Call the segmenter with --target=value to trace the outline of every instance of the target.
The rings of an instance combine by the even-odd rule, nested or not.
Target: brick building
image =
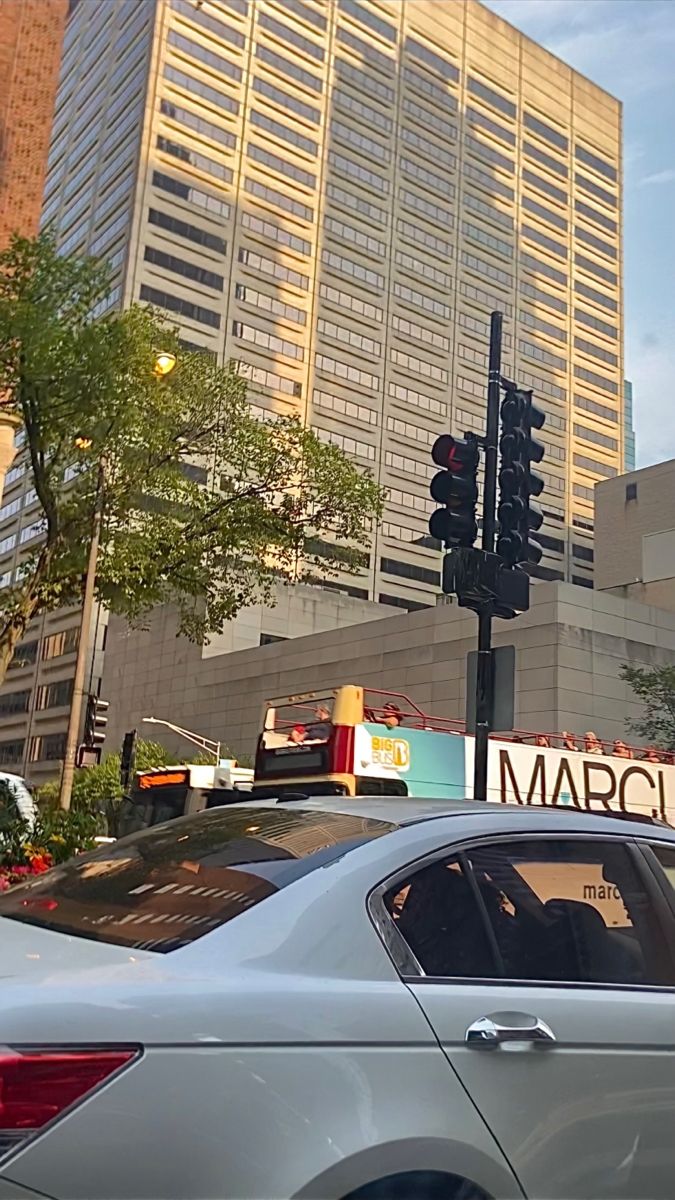
[[[0,161],[0,248],[4,248],[13,230],[29,236],[37,232],[40,216],[53,113],[61,56],[62,37],[69,0],[0,0]]]

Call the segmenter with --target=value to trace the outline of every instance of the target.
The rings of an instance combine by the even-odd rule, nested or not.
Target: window
[[[258,12],[258,25],[279,39],[295,47],[304,53],[320,62],[324,62],[324,51],[321,46],[300,34],[296,30],[266,14]]]
[[[395,262],[407,272],[417,275],[427,283],[432,281],[443,289],[448,290],[452,287],[453,280],[451,276],[426,261],[402,251],[396,251]]]
[[[315,364],[317,368],[325,373],[369,389],[375,391],[379,389],[379,378],[375,375],[352,365],[340,361],[326,355],[317,353],[315,357]],[[369,456],[374,458],[375,451],[373,447],[368,447],[373,453]]]
[[[391,352],[391,360],[394,365],[408,370],[442,384],[446,384],[448,379],[448,372],[434,364],[394,349]]]
[[[507,257],[512,258],[514,251],[513,245],[488,233],[480,227],[466,221],[462,223],[462,231],[465,236],[469,237]]]
[[[230,42],[241,50],[245,44],[245,36],[224,21],[222,17],[218,18],[189,3],[185,0],[172,0],[172,8],[179,13],[219,37]]]
[[[518,343],[518,347],[521,353],[526,355],[557,369],[562,371],[566,370],[566,360],[555,355],[541,347],[521,339]]]
[[[360,213],[363,217],[381,225],[386,222],[387,214],[385,210],[333,183],[328,183],[326,190],[327,196],[342,208],[349,208],[356,212]]]
[[[155,210],[151,208],[148,215],[149,223],[210,250],[225,254],[226,250],[226,243],[223,238],[186,222],[163,211]]]
[[[400,169],[406,175],[424,186],[446,198],[454,197],[454,186],[438,173],[421,166],[415,161],[401,155],[399,162]]]
[[[500,283],[505,287],[510,288],[513,282],[513,278],[511,274],[498,268],[487,262],[463,250],[461,256],[461,261],[463,265],[487,278]]]
[[[536,537],[544,549],[560,554],[564,553],[565,545],[563,540],[556,538],[537,532]]]
[[[219,217],[228,219],[230,215],[230,205],[226,202],[215,196],[178,179],[154,170],[152,178],[152,183],[154,187],[179,197],[187,202],[192,203]]]
[[[572,575],[572,583],[581,586],[588,588],[593,588],[593,582],[591,578],[576,575]]]
[[[464,141],[467,148],[479,158],[488,163],[498,167],[510,174],[514,174],[515,170],[515,166],[514,162],[488,144],[466,132],[464,136]]]
[[[224,164],[180,143],[175,142],[158,134],[156,142],[157,148],[161,151],[212,176],[224,182],[231,183],[233,178],[233,171]]]
[[[617,411],[609,407],[591,399],[574,394],[574,406],[594,414],[614,423],[618,423],[619,419],[619,415]]]
[[[450,306],[427,295],[396,281],[393,290],[395,296],[408,305],[423,309],[440,318],[449,319],[451,312]]]
[[[613,259],[617,259],[617,251],[615,247],[583,228],[575,225],[574,233],[577,239],[589,245],[599,252]]]
[[[273,296],[256,290],[243,284],[238,283],[235,287],[235,297],[241,302],[252,305],[262,311],[278,316],[295,323],[303,325],[306,323],[306,315],[304,311]]]
[[[609,206],[616,209],[618,205],[617,197],[599,186],[594,182],[579,174],[575,174],[575,186],[602,201]]]
[[[376,97],[385,103],[392,104],[394,99],[394,91],[382,81],[371,74],[360,69],[348,61],[341,59],[336,59],[334,65],[338,78],[348,81],[371,97]]]
[[[469,192],[465,192],[463,199],[464,206],[482,215],[490,221],[495,223],[510,231],[513,230],[514,221],[512,216],[495,207],[484,202],[483,200]]]
[[[590,472],[610,478],[615,477],[618,473],[616,468],[606,463],[578,454],[574,454],[573,459],[575,465]],[[575,494],[580,494],[576,489],[575,484]]]
[[[299,345],[265,330],[237,321],[232,321],[232,334],[236,337],[277,354],[302,361],[304,357],[304,349]]]
[[[75,627],[48,636],[42,640],[41,659],[47,661],[60,656],[74,652],[77,648],[79,641],[79,629]]]
[[[371,127],[376,128],[387,134],[391,133],[393,123],[391,118],[372,106],[367,104],[341,89],[333,91],[333,102],[336,107],[349,113],[356,119]]]
[[[626,484],[625,497],[626,502],[637,500],[638,496],[638,486],[636,481]]]
[[[475,108],[467,106],[466,113],[471,123],[485,129],[490,133],[508,145],[515,146],[516,138],[514,133],[499,123],[493,120]]]
[[[145,830],[84,859],[74,859],[49,873],[48,882],[36,882],[31,893],[36,901],[28,913],[20,896],[2,899],[2,917],[44,927],[52,926],[72,937],[91,938],[111,944],[168,953],[227,923],[299,878],[396,827],[387,822],[327,813],[313,814],[298,807],[291,812],[273,807],[255,810],[256,829],[242,838],[241,821],[222,806],[189,819],[158,836]],[[58,912],[52,912],[50,905],[40,903],[40,895],[57,900]],[[204,867],[210,887],[204,887]]]
[[[36,690],[36,710],[41,711],[49,708],[66,706],[70,703],[73,691],[73,678],[39,686]]]
[[[316,182],[316,176],[277,155],[254,143],[248,142],[247,147],[247,154],[250,159],[262,165],[299,183],[309,189],[313,189]]]
[[[8,666],[8,670],[17,670],[33,664],[37,661],[37,656],[39,644],[38,640],[22,642],[17,647],[13,658]]]
[[[476,303],[492,311],[498,309],[504,312],[506,316],[511,317],[513,313],[513,306],[495,294],[462,280],[459,286],[460,295],[461,295],[471,302]]]
[[[594,532],[594,522],[585,518],[575,514],[572,521],[573,527],[592,533]]]
[[[444,403],[434,398],[425,395],[417,391],[394,382],[390,382],[388,391],[391,398],[399,402],[406,407],[411,405],[440,417],[445,417],[448,409]]]
[[[527,141],[523,141],[523,151],[526,156],[534,160],[560,176],[566,179],[568,178],[568,170],[565,164],[545,153],[535,145]]]
[[[458,324],[460,328],[465,329],[479,336],[482,340],[489,337],[489,324],[486,320],[478,318],[472,315],[460,312],[458,319]],[[506,349],[512,349],[513,341],[511,334],[505,333],[503,336],[503,344]]]
[[[0,716],[8,716],[28,712],[30,704],[31,690],[26,690],[11,692],[0,696]]]
[[[313,404],[317,407],[337,414],[358,424],[363,425],[367,424],[378,425],[378,415],[376,411],[356,402],[335,394],[326,392],[315,388],[313,394]]]
[[[223,276],[166,253],[149,245],[145,250],[145,261],[215,290],[222,292],[224,285]]]
[[[328,233],[336,237],[352,243],[368,253],[380,257],[384,256],[386,248],[384,242],[350,225],[331,217],[327,216],[324,221],[324,227]]]
[[[239,110],[239,104],[223,91],[207,84],[187,73],[167,64],[164,69],[164,78],[170,83],[185,90],[192,96],[197,96],[215,107],[236,115]]]
[[[261,632],[259,639],[259,646],[264,646],[274,644],[288,640],[288,637]]]
[[[435,432],[391,416],[387,418],[386,427],[389,432],[394,434],[406,443],[413,442],[417,442],[427,447],[433,444],[437,436]]]
[[[292,61],[277,53],[266,46],[257,44],[255,50],[255,55],[257,59],[275,70],[285,77],[291,78],[305,87],[317,93],[321,93],[323,89],[322,80]]]
[[[392,74],[394,67],[393,59],[377,50],[373,44],[358,37],[349,30],[343,27],[338,27],[337,34],[337,41],[347,46],[358,55],[361,59],[373,64],[379,70],[388,75]]]
[[[433,111],[419,104],[408,97],[404,97],[402,106],[404,112],[408,114],[411,118],[420,122],[425,129],[432,130],[441,136],[453,141],[457,140],[457,130],[456,125]]]
[[[285,246],[307,257],[311,252],[311,246],[310,242],[269,221],[258,217],[250,213],[242,212],[242,226],[251,232],[262,236],[281,245]]]
[[[574,557],[591,562],[594,560],[593,550],[589,547],[574,543],[573,542],[572,549]]]
[[[422,342],[444,352],[449,352],[449,338],[400,316],[394,315],[392,319],[392,327],[402,337]]]
[[[579,337],[575,337],[574,342],[575,348],[599,360],[607,363],[612,366],[616,366],[618,362],[617,356],[611,352],[593,343]]]
[[[433,224],[439,224],[450,230],[454,227],[454,215],[440,206],[431,202],[406,189],[400,189],[399,196],[402,205],[419,213]]]
[[[544,984],[672,985],[672,967],[659,924],[625,845],[598,840],[552,840],[512,841],[473,848],[461,856],[435,862],[400,880],[384,897],[384,904],[425,975],[433,977],[508,979]]]
[[[353,330],[321,318],[317,322],[317,330],[319,334],[342,343],[362,352],[377,357],[381,355],[381,344],[377,341]]]
[[[582,146],[575,144],[575,158],[580,162],[591,167],[611,181],[616,182],[618,178],[618,173],[616,167],[586,149]]]
[[[312,24],[317,28],[323,32],[326,28],[326,20],[323,15],[300,0],[276,0],[278,4],[297,16],[302,20]]]
[[[371,10],[353,0],[339,0],[340,10],[378,34],[385,39],[394,43],[397,41],[397,32],[394,26],[377,15]]]
[[[614,395],[618,395],[619,389],[616,383],[582,367],[575,365],[574,370],[575,377],[579,378],[597,387]]]
[[[309,283],[308,276],[289,268],[283,264],[263,256],[252,250],[240,248],[238,254],[238,261],[244,265],[263,274],[289,284],[303,290],[307,290]]]
[[[357,280],[380,291],[384,288],[384,277],[378,273],[345,257],[324,249],[322,253],[322,263],[329,269]]]
[[[618,444],[617,440],[594,429],[574,423],[574,432],[575,436],[582,439],[596,444],[613,451],[618,450]]]
[[[320,296],[328,302],[340,308],[357,314],[373,321],[381,322],[383,318],[383,310],[379,307],[351,294],[328,285],[322,283],[319,290]]]
[[[515,118],[517,111],[516,105],[498,92],[492,89],[475,78],[469,76],[468,83],[468,90],[482,99],[491,106],[498,109],[510,117]]]
[[[559,242],[528,225],[523,224],[521,232],[523,236],[543,247],[559,257],[567,259],[568,254],[567,246]]]
[[[438,163],[453,170],[456,165],[456,156],[415,131],[404,126],[400,132],[401,140],[408,145],[413,147],[428,161]]]
[[[616,341],[618,337],[618,332],[617,327],[595,317],[581,309],[575,308],[574,313],[575,320],[595,330]]]
[[[242,72],[239,67],[229,62],[224,56],[209,49],[172,29],[168,34],[167,41],[169,46],[197,60],[217,73],[227,75],[238,83],[242,80]]]
[[[592,503],[594,502],[594,489],[580,484],[574,484],[573,489],[573,494],[577,497]]]
[[[316,432],[319,439],[326,443],[336,445],[348,455],[359,457],[370,462],[375,460],[376,451],[374,446],[339,432],[319,429]]]
[[[568,307],[566,301],[521,279],[520,288],[521,293],[536,302],[566,315]]]
[[[408,35],[405,42],[405,49],[408,54],[416,58],[444,78],[455,81],[459,81],[459,71],[457,67],[439,54],[434,52],[430,47],[414,38]]]
[[[250,124],[275,137],[287,142],[312,157],[316,157],[317,151],[317,143],[299,132],[298,130],[287,126],[280,122],[273,119],[266,114],[261,113],[254,109],[250,113]]]
[[[615,273],[589,259],[579,254],[575,254],[575,264],[582,269],[587,271],[598,278],[603,280],[613,285],[617,285],[617,277]]]
[[[451,243],[444,239],[437,237],[419,226],[400,219],[397,223],[397,231],[403,239],[409,239],[421,245],[438,254],[441,258],[446,259],[453,256],[454,248]]]
[[[616,234],[617,232],[617,225],[615,221],[607,217],[594,208],[577,199],[575,202],[575,211],[581,215],[601,226],[610,232]]]
[[[557,130],[529,112],[525,111],[523,115],[523,123],[526,128],[536,133],[544,139],[548,141],[562,151],[567,152],[569,145],[568,139],[561,133]]]
[[[521,253],[521,263],[535,274],[542,275],[564,286],[567,284],[567,274],[527,253]]]
[[[520,310],[519,317],[521,323],[533,329],[543,333],[563,343],[567,343],[567,331],[546,321],[544,321],[530,313],[524,310]]]
[[[484,171],[468,160],[463,163],[463,174],[469,179],[480,186],[484,187],[491,195],[498,195],[512,201],[514,200],[515,194],[513,189],[495,177],[490,172]]]
[[[418,566],[408,562],[386,558],[380,558],[380,570],[385,573],[437,587],[439,586],[439,572]]]
[[[522,207],[528,211],[538,216],[542,219],[555,226],[563,231],[567,231],[568,227],[568,223],[566,219],[551,210],[545,206],[527,196],[522,197]]]
[[[329,164],[342,174],[363,183],[384,195],[389,193],[389,181],[375,173],[335,152],[330,150],[328,157]]]
[[[253,81],[253,90],[272,102],[278,104],[314,124],[318,124],[320,119],[320,113],[318,109],[307,104],[263,79],[255,77]]]
[[[299,398],[302,393],[302,388],[299,382],[289,379],[273,371],[240,361],[237,365],[237,373],[255,385],[267,391],[276,392]],[[258,410],[260,420],[264,418],[264,410]]]
[[[314,214],[312,208],[287,195],[256,180],[247,177],[245,181],[245,189],[248,193],[265,202],[280,208],[306,221],[311,222]]]
[[[15,739],[0,742],[0,763],[4,765],[9,764],[15,764],[22,761],[25,748],[25,739]]]
[[[527,169],[523,169],[522,176],[524,182],[544,193],[561,204],[566,206],[568,201],[567,194],[536,173]]]
[[[220,328],[221,319],[220,314],[203,306],[197,305],[187,300],[145,285],[141,285],[140,292],[140,299],[146,302],[176,313],[186,318],[216,329]]]
[[[618,307],[617,302],[610,297],[599,292],[576,280],[574,287],[575,292],[615,313],[618,311]]]

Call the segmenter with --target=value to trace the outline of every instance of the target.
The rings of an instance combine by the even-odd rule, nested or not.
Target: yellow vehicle
[[[322,691],[274,698],[265,702],[262,731],[257,746],[253,795],[262,798],[299,793],[303,795],[402,795],[465,799],[473,797],[474,740],[459,721],[428,714],[403,694],[346,685]],[[675,823],[675,766],[672,756],[619,743],[608,745],[595,738],[592,750],[583,749],[571,734],[517,733],[490,739],[488,758],[488,800],[529,805],[565,805],[588,810],[625,812]]]

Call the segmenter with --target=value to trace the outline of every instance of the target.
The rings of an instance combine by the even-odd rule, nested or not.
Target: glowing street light
[[[175,368],[177,361],[176,355],[167,351],[158,351],[155,356],[155,362],[152,370],[157,377],[164,377],[171,373]]]

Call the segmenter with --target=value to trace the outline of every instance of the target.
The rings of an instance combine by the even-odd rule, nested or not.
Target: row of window
[[[614,423],[619,423],[619,414],[616,410],[593,400],[574,393],[574,403],[575,407],[592,413]]]
[[[282,89],[275,86],[265,79],[255,76],[252,85],[255,92],[274,103],[280,105],[296,115],[311,123],[318,125],[320,121],[320,110],[315,107],[304,102]]]
[[[322,252],[322,264],[328,268],[340,274],[354,279],[379,291],[383,291],[385,282],[384,276],[375,271],[341,255],[325,249]]]
[[[308,222],[313,220],[314,212],[313,208],[278,190],[264,184],[257,180],[247,177],[244,186],[246,191],[251,195],[267,204],[281,209]]]
[[[232,324],[232,334],[236,337],[252,344],[280,355],[300,361],[304,361],[304,351],[303,347],[287,339],[281,337],[269,331],[235,320]]]
[[[226,241],[221,237],[210,232],[193,225],[163,211],[150,208],[148,215],[148,223],[175,235],[183,238],[205,248],[221,254],[226,254]]]
[[[324,227],[327,232],[343,240],[351,243],[370,254],[380,257],[384,257],[386,250],[386,246],[384,242],[354,227],[327,215],[324,221]]]
[[[260,273],[302,290],[307,290],[309,286],[309,277],[301,272],[296,271],[277,261],[266,257],[255,251],[245,248],[239,248],[238,259],[241,264]]]
[[[436,438],[436,433],[432,431],[394,417],[388,417],[386,424],[387,430],[401,438],[407,442],[417,442],[427,447],[432,445]]]
[[[379,322],[383,321],[383,310],[378,306],[368,302],[358,297],[322,282],[319,289],[320,296],[328,302],[372,321]]]
[[[154,171],[152,178],[153,186],[180,198],[203,209],[210,214],[228,220],[231,211],[230,206],[227,202],[198,188],[159,171]]]
[[[313,190],[316,183],[316,176],[292,163],[278,155],[250,141],[247,145],[247,155],[250,160],[277,173],[291,179],[309,190]]]
[[[231,183],[233,179],[233,171],[226,165],[182,143],[176,142],[158,134],[156,141],[157,149],[168,154],[186,164],[196,168],[226,183]]]
[[[380,571],[384,573],[437,587],[439,586],[439,571],[424,568],[412,563],[383,557],[380,561]]]
[[[266,293],[259,291],[241,283],[237,283],[235,287],[235,296],[237,300],[254,306],[261,311],[269,313],[300,325],[306,325],[306,313],[301,309]]]
[[[277,392],[297,398],[301,397],[302,391],[301,384],[297,381],[289,379],[271,370],[240,361],[237,365],[237,373],[254,385],[266,391]],[[264,410],[259,410],[261,414]]]
[[[402,301],[412,307],[420,308],[442,319],[449,319],[451,312],[450,306],[402,283],[395,281],[393,289],[394,295]]]
[[[341,396],[318,389],[314,389],[313,396],[313,403],[316,407],[327,410],[362,425],[378,425],[378,415],[376,411],[352,400],[348,400]]]
[[[421,342],[444,352],[448,352],[450,343],[448,338],[438,332],[429,329],[398,315],[394,315],[392,319],[392,328],[402,336]]]
[[[347,454],[355,457],[359,457],[373,463],[377,454],[374,446],[370,444],[338,432],[319,429],[316,434],[320,440],[337,446]]]
[[[186,318],[216,329],[220,329],[221,317],[219,313],[185,299],[143,284],[140,289],[140,299]]]
[[[603,362],[607,363],[611,366],[615,366],[619,363],[616,355],[600,346],[579,337],[575,337],[574,342],[575,348]]]
[[[379,377],[351,364],[346,363],[324,354],[316,353],[315,358],[315,364],[318,369],[327,374],[346,381],[349,383],[375,391],[379,389]]]
[[[445,403],[435,398],[426,396],[418,391],[392,381],[388,385],[389,396],[407,407],[410,405],[444,418],[447,414],[447,407]]]
[[[593,473],[601,475],[608,478],[615,477],[618,473],[616,468],[604,462],[593,459],[589,457],[578,454],[574,454],[573,459],[574,465],[587,470]]]
[[[393,122],[391,118],[374,107],[369,105],[341,89],[335,89],[332,97],[333,103],[337,108],[347,112],[355,119],[361,121],[369,127],[379,129],[386,135],[390,134],[393,128]]]
[[[381,344],[373,339],[337,323],[320,318],[317,323],[317,329],[319,333],[358,350],[376,357],[380,357],[381,351]]]
[[[242,227],[269,240],[293,250],[307,257],[311,254],[312,247],[309,241],[270,221],[244,211],[241,218]]]
[[[385,224],[387,217],[386,211],[368,200],[347,190],[336,184],[328,183],[326,190],[327,197],[336,202],[339,206],[349,208],[360,214],[365,218],[374,222],[379,225]]]
[[[435,224],[441,225],[450,230],[454,227],[454,215],[441,206],[430,201],[406,189],[401,189],[398,194],[402,205],[419,213],[426,219]]]
[[[615,439],[595,429],[575,423],[574,426],[574,432],[575,436],[586,441],[596,444],[610,450],[614,451],[618,451],[618,441]]]
[[[295,128],[290,127],[252,108],[249,115],[251,125],[275,137],[287,142],[312,157],[316,157],[318,150],[317,142],[301,133]]]

